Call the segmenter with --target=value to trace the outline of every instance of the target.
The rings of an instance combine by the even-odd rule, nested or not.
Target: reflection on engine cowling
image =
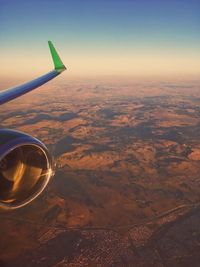
[[[25,205],[31,201],[39,195],[43,190],[47,184],[52,174],[52,168],[45,151],[39,146],[34,144],[27,144],[15,148],[2,158],[0,162],[0,206],[11,208],[17,208]]]

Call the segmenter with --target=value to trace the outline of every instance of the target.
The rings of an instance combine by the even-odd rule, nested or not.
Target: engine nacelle
[[[12,209],[21,207],[29,203],[37,197],[44,189],[48,183],[50,178],[53,174],[53,161],[45,145],[35,138],[22,132],[5,129],[1,129],[0,132],[0,207]]]

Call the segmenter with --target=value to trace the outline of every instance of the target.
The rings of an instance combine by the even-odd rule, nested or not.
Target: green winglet
[[[64,71],[66,68],[64,64],[62,62],[58,54],[51,41],[48,41],[48,43],[52,57],[54,64],[55,70],[59,71],[60,72]]]

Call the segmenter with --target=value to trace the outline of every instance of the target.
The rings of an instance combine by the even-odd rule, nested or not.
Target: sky
[[[100,75],[123,76],[158,76],[167,75],[194,76],[200,74],[200,0],[194,0],[32,0],[0,0],[0,77],[22,76],[32,77],[52,69],[52,64],[47,44],[48,39],[53,42],[68,69],[68,76],[96,76]]]

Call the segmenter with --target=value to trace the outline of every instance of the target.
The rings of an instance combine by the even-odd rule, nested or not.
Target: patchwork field
[[[187,81],[174,80],[166,81],[127,80],[107,81],[71,81],[59,84],[55,82],[1,107],[1,128],[11,128],[26,132],[43,141],[54,156],[57,165],[56,173],[45,192],[36,200],[28,206],[16,211],[0,211],[0,266],[39,266],[44,267],[105,266],[139,266],[143,267],[164,266],[199,266],[200,258],[199,254],[200,178],[200,82],[195,80]]]

